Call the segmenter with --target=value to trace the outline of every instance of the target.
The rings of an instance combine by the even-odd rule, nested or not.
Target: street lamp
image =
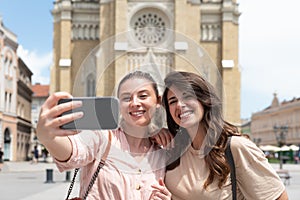
[[[277,143],[280,148],[284,145],[285,145],[286,141],[286,135],[288,131],[288,126],[286,125],[282,126],[278,126],[276,124],[273,128]],[[281,148],[279,152],[280,165],[280,169],[282,169],[283,161],[282,157],[282,153]]]

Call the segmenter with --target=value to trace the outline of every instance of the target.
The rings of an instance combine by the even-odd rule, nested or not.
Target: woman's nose
[[[178,98],[177,107],[181,107],[179,108],[184,107],[186,106],[186,105],[184,101],[179,99]]]
[[[139,105],[140,103],[140,101],[138,97],[134,96],[133,96],[131,100],[132,105]]]

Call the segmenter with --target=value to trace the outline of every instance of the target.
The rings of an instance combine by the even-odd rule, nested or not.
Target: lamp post
[[[288,131],[288,126],[286,125],[282,126],[278,126],[276,124],[273,128],[277,143],[280,148],[284,145],[285,145],[286,141],[286,135]],[[280,149],[279,153],[280,165],[280,169],[282,169],[283,162],[282,157],[282,152]]]

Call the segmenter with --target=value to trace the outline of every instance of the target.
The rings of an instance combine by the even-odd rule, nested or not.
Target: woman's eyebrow
[[[120,97],[125,96],[130,96],[133,94],[129,92],[124,92],[119,95]],[[146,89],[142,89],[144,90],[137,91],[137,93],[147,93],[150,91]]]
[[[168,98],[168,101],[176,99],[176,96],[170,96],[172,97]]]
[[[148,91],[150,90],[145,89],[143,90],[138,91],[138,93],[150,92]]]

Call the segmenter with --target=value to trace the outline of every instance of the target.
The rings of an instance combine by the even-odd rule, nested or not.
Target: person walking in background
[[[35,145],[33,150],[32,153],[33,158],[32,156],[32,162],[33,164],[37,164],[38,162],[39,157],[39,153],[37,145]]]
[[[70,115],[60,116],[65,111],[82,106],[80,102],[70,102],[57,105],[59,99],[66,98],[73,98],[70,94],[63,92],[54,93],[48,98],[42,107],[37,126],[37,135],[40,141],[48,149],[49,153],[53,156],[60,171],[69,170],[73,168],[82,168],[80,184],[80,197],[83,198],[93,174],[97,167],[100,159],[104,154],[106,148],[109,143],[110,135],[112,146],[109,151],[106,161],[98,176],[97,180],[88,194],[87,199],[103,199],[118,200],[122,199],[131,200],[138,200],[159,199],[166,200],[171,199],[171,194],[165,187],[163,180],[165,173],[165,158],[159,146],[154,143],[150,138],[150,133],[149,126],[156,109],[160,106],[161,98],[158,93],[157,85],[150,74],[139,71],[135,71],[127,75],[120,81],[117,94],[120,102],[120,113],[122,117],[119,128],[114,130],[82,131],[79,136],[77,131],[60,129],[60,126],[75,119],[82,117],[83,113],[75,113]]]
[[[48,152],[46,148],[44,146],[42,150],[42,151],[43,160],[46,164],[48,156]]]
[[[3,158],[4,152],[2,151],[2,147],[0,147],[0,172],[2,169],[3,162]]]
[[[165,79],[165,90],[163,96],[163,104],[166,108],[168,129],[173,134],[175,141],[175,149],[172,153],[179,158],[168,165],[165,179],[165,183],[168,189],[172,194],[172,200],[225,199],[233,199],[230,172],[230,167],[225,155],[225,151],[229,137],[231,137],[230,148],[233,155],[235,166],[237,189],[237,199],[273,200],[276,199],[284,200],[288,199],[284,185],[274,169],[270,165],[263,152],[250,140],[242,136],[238,131],[237,127],[224,120],[222,116],[222,103],[217,95],[213,86],[200,76],[196,74],[187,72],[170,72]]]

